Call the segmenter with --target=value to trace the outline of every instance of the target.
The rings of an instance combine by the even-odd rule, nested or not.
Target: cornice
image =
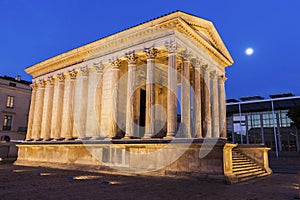
[[[158,35],[163,35],[166,28],[169,31],[175,30],[185,35],[191,39],[209,55],[222,67],[226,67],[232,65],[233,61],[211,22],[185,13],[179,11],[145,23],[126,30],[107,37],[88,44],[69,51],[34,65],[26,69],[25,71],[33,76],[33,78],[52,72],[72,66],[94,58],[114,53],[125,48],[136,45],[139,45],[143,42],[157,39]],[[201,27],[206,32],[202,34],[209,36],[209,42],[204,39],[195,29],[195,27]]]

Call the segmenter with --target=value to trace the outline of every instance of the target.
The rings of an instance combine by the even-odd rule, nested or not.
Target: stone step
[[[240,174],[236,174],[234,173],[237,177],[239,179],[251,176],[257,176],[265,173],[265,171],[261,169],[261,170],[253,172]]]
[[[249,164],[237,164],[233,165],[233,169],[239,168],[250,167],[254,167],[255,166],[256,167],[258,165],[251,163]]]
[[[248,157],[242,153],[234,149],[233,148],[232,155],[232,161],[233,173],[237,178],[238,182],[245,181],[260,177],[269,175],[264,170]]]
[[[243,170],[236,172],[233,173],[237,176],[245,174],[249,174],[248,175],[258,172],[265,172],[260,168],[259,167],[249,170]]]
[[[238,178],[238,182],[248,181],[249,180],[262,177],[269,175],[268,173],[263,173],[256,175],[252,175],[240,178]]]
[[[253,166],[247,166],[239,167],[235,167],[233,168],[233,172],[236,172],[248,170],[257,169],[257,166],[255,165],[251,165]]]
[[[232,161],[233,165],[242,164],[253,164],[253,162],[249,161],[233,161],[233,163]]]
[[[232,161],[252,161],[250,159],[242,158],[233,158]]]

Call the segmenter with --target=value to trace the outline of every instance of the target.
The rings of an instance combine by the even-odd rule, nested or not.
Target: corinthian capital
[[[220,84],[224,84],[224,83],[227,79],[228,78],[224,75],[221,75],[218,77],[220,81]]]
[[[80,70],[83,76],[88,76],[89,71],[87,66],[84,66],[80,68]]]
[[[138,56],[133,52],[128,52],[130,53],[126,53],[125,55],[127,59],[129,64],[136,64],[136,62],[138,58]]]
[[[38,84],[37,83],[33,83],[29,85],[31,86],[29,87],[31,87],[33,91],[36,91],[38,87]]]
[[[196,68],[204,67],[207,66],[207,65],[203,59],[195,58],[191,59],[191,61],[192,65]]]
[[[119,59],[113,59],[115,60],[111,60],[111,64],[113,69],[119,69],[121,64],[121,60]]]
[[[54,78],[51,74],[50,76],[48,76],[46,80],[49,85],[52,85],[54,82]]]
[[[153,59],[157,56],[158,50],[154,48],[145,48],[144,52],[146,53],[147,59]]]
[[[63,73],[59,73],[58,75],[57,73],[57,77],[60,82],[63,82],[65,79],[65,75]]]
[[[185,61],[189,61],[190,60],[192,56],[191,52],[190,52],[186,50],[185,50],[181,52],[180,53],[180,54]]]
[[[169,41],[171,42],[167,42],[166,41],[165,46],[169,53],[176,53],[178,48],[178,44],[173,41]]]
[[[101,62],[97,63],[94,63],[94,68],[96,69],[97,73],[103,73],[104,71],[104,67],[105,67],[103,63]]]
[[[46,81],[43,79],[41,79],[36,83],[39,88],[44,88],[46,84]]]
[[[69,75],[71,79],[75,79],[77,77],[78,71],[74,70],[70,70],[72,71],[69,71]]]
[[[218,75],[216,70],[214,70],[210,72],[210,79],[212,79],[212,80],[217,78],[217,74]]]

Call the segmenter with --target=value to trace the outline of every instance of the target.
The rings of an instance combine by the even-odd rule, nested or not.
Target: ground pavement
[[[187,178],[173,177],[126,176],[115,174],[88,172],[69,170],[63,170],[40,167],[31,167],[17,166],[10,164],[0,164],[0,199],[194,199],[192,200],[201,199],[220,199],[224,200],[228,199],[249,200],[271,199],[286,200],[295,199],[298,194],[298,183],[296,174],[290,174],[276,173],[266,177],[238,184],[228,185],[219,181],[213,181],[201,180],[191,177]]]

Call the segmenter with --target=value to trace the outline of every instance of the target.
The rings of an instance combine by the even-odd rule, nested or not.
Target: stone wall
[[[115,144],[108,142],[80,144],[72,143],[68,144],[64,143],[56,144],[46,143],[40,144],[34,144],[30,143],[26,144],[19,144],[19,155],[16,164],[36,165],[36,163],[45,163],[49,166],[57,164],[80,164],[102,167],[109,167],[121,172],[132,173],[147,173],[158,172],[164,174],[193,174],[196,176],[212,176],[216,177],[220,176],[224,180],[223,159],[223,150],[225,143],[219,142],[212,148],[203,146],[202,143],[176,142],[163,142],[153,143],[153,139],[147,142],[141,143],[133,143],[127,144],[123,141]],[[199,157],[201,151],[205,151],[210,152],[203,158]]]

